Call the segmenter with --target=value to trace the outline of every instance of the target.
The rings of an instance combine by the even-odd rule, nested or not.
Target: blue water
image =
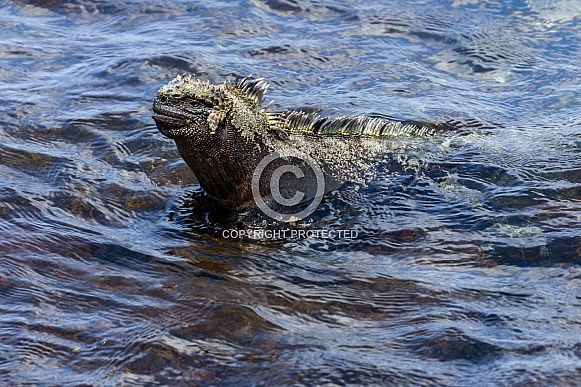
[[[0,385],[105,385],[571,385],[581,381],[581,81],[581,2],[568,0],[493,1],[459,0],[390,1],[270,0],[206,2],[186,1],[0,1]],[[245,229],[244,221],[225,226],[221,214],[208,207],[193,174],[178,155],[173,142],[160,135],[151,117],[151,103],[159,87],[185,71],[218,84],[239,74],[263,77],[271,83],[267,98],[276,100],[271,109],[306,108],[328,115],[380,114],[397,119],[433,120],[455,119],[473,132],[450,143],[443,139],[404,156],[418,161],[419,169],[377,170],[367,185],[330,192],[302,230],[357,230],[356,238],[224,238],[224,228]]]

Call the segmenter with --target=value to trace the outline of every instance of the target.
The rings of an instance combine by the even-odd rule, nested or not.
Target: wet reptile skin
[[[337,188],[347,180],[357,180],[357,174],[370,163],[382,157],[404,139],[431,136],[442,130],[442,126],[434,123],[400,122],[380,118],[363,116],[330,118],[298,111],[267,112],[263,105],[264,95],[269,85],[262,79],[248,77],[219,85],[196,79],[193,75],[186,74],[177,77],[159,90],[153,103],[153,117],[160,132],[175,141],[181,156],[193,171],[203,189],[225,206],[240,209],[253,202],[252,191],[252,176],[259,162],[274,151],[280,156],[265,172],[268,178],[277,167],[292,159],[302,168],[306,159],[316,162],[324,173],[326,191]],[[282,182],[282,190],[295,191],[300,182],[288,176]],[[267,195],[268,185],[261,183],[260,192]]]

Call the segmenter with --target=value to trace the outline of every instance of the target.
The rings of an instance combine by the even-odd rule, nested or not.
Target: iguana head
[[[153,104],[153,117],[160,132],[175,141],[180,154],[193,171],[202,187],[207,193],[231,206],[240,207],[253,199],[250,185],[255,167],[260,160],[268,151],[264,143],[264,138],[270,135],[267,115],[261,106],[268,84],[261,79],[250,79],[249,77],[220,85],[215,85],[197,79],[190,74],[177,77],[159,90]]]

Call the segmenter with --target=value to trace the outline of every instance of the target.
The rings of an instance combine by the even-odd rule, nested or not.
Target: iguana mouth
[[[156,123],[158,125],[174,127],[180,127],[185,126],[184,124],[184,120],[167,115],[157,112],[153,111],[152,117]]]
[[[166,104],[158,97],[154,100],[153,107],[153,112],[152,116],[156,123],[160,123],[164,125],[175,126],[175,127],[184,126],[185,120],[188,119],[187,114],[180,109]]]
[[[152,116],[159,131],[165,136],[172,139],[176,137],[182,128],[187,127],[187,119],[177,109],[157,104],[154,104]]]
[[[199,125],[200,117],[208,114],[209,108],[197,101],[182,99],[171,99],[162,95],[157,95],[153,103],[152,117],[161,133],[167,137],[174,138],[185,128],[191,128],[194,126]]]

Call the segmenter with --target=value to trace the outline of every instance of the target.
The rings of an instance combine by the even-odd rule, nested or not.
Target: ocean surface
[[[0,386],[171,386],[346,385],[570,386],[581,382],[581,3],[577,0],[398,0],[386,2],[363,0],[135,1],[0,1]],[[171,140],[160,135],[151,117],[151,103],[158,89],[177,75],[188,72],[218,84],[249,73],[270,81],[271,110],[293,108],[316,110],[323,115],[381,115],[400,120],[455,120],[471,129],[471,135],[438,143],[399,156],[414,160],[416,168],[378,168],[367,184],[331,191],[305,223],[284,225],[292,235],[238,237],[249,225],[243,222],[227,224],[211,206]]]

